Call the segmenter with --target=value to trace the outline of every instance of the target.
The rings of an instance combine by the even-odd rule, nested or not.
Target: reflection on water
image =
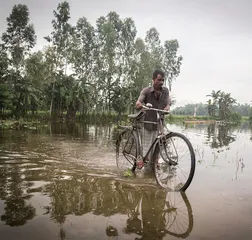
[[[61,239],[72,237],[70,232],[67,231],[68,219],[71,216],[87,218],[90,222],[94,221],[92,216],[103,216],[111,221],[107,224],[98,224],[97,230],[106,233],[107,236],[113,236],[130,235],[134,235],[136,239],[152,239],[156,238],[161,239],[168,234],[180,237],[185,237],[189,235],[192,230],[193,224],[193,219],[191,206],[185,194],[177,193],[170,193],[160,189],[146,185],[138,185],[120,181],[114,178],[106,178],[103,176],[91,176],[85,173],[85,168],[63,165],[52,160],[43,162],[43,157],[40,156],[34,157],[6,151],[1,151],[0,180],[1,185],[0,196],[1,200],[4,201],[4,212],[1,216],[1,221],[10,226],[21,226],[38,216],[49,216],[43,221],[52,221],[61,225],[59,233]],[[0,225],[0,230],[4,232],[6,228]],[[118,221],[121,221],[122,225],[116,226]],[[112,221],[111,216],[116,216]]]
[[[112,125],[102,126],[97,126],[69,123],[56,123],[30,131],[8,131],[0,133],[0,225],[1,239],[34,239],[30,236],[34,236],[38,239],[157,239],[186,238],[192,234],[194,230],[195,215],[192,214],[192,205],[185,194],[168,192],[158,188],[155,184],[151,184],[145,179],[119,179],[116,174],[114,145],[116,133]],[[223,183],[218,176],[225,180],[225,185],[231,179],[236,181],[243,180],[240,185],[226,185],[222,188],[238,191],[241,189],[248,194],[251,180],[250,167],[251,129],[248,125],[237,127],[212,125],[206,126],[200,125],[192,127],[194,128],[171,125],[171,129],[181,132],[188,136],[194,147],[196,152],[197,165],[195,177],[189,190],[194,189],[198,194],[198,188],[202,191],[209,188],[213,192]]]
[[[220,148],[224,146],[228,146],[231,143],[235,141],[235,136],[234,138],[233,133],[234,129],[229,125],[222,125],[210,124],[207,128],[208,133],[207,140],[209,143],[210,141],[210,146],[213,148]]]
[[[138,239],[142,239],[147,236],[152,240],[154,236],[158,236],[160,240],[167,234],[183,237],[188,236],[192,229],[193,220],[191,206],[186,196],[179,193],[168,193],[164,191],[142,186],[131,186],[125,183],[107,179],[90,176],[80,179],[73,179],[69,181],[61,181],[49,186],[48,189],[52,201],[52,205],[48,212],[54,220],[60,223],[64,223],[67,215],[71,214],[77,216],[81,216],[91,212],[94,215],[101,215],[108,218],[113,215],[117,215],[118,221],[122,218],[127,220],[120,230],[111,225],[106,226],[106,232],[108,236],[118,235],[120,231],[126,234],[133,234],[143,237]]]
[[[105,137],[109,139],[111,134],[112,126],[111,124],[98,126],[96,125],[90,125],[72,122],[66,122],[64,123],[52,123],[51,122],[49,130],[48,128],[42,129],[47,133],[56,134],[69,135],[73,137],[81,137],[88,140],[91,137],[97,139],[100,137],[104,138]]]
[[[26,200],[30,199],[32,195],[28,194],[25,190],[29,187],[30,183],[22,181],[23,175],[20,170],[19,166],[14,166],[9,170],[6,168],[1,167],[0,170],[1,179],[0,184],[1,182],[0,196],[2,200],[5,200],[5,213],[1,216],[1,220],[5,222],[8,225],[12,226],[25,225],[26,221],[33,218],[35,214],[35,208],[30,205]]]
[[[100,166],[100,172],[92,171],[87,164],[88,160],[82,163],[77,162],[84,156],[88,159],[95,152],[97,147],[105,149],[105,146],[113,146],[113,134],[109,126],[101,127],[74,125],[61,125],[56,127],[53,125],[48,128],[43,128],[34,132],[25,131],[15,132],[5,132],[1,133],[0,170],[0,213],[1,217],[0,230],[5,238],[15,239],[19,236],[8,230],[7,226],[14,226],[19,227],[33,224],[37,227],[36,220],[41,219],[39,224],[57,224],[59,239],[76,238],[75,233],[80,231],[79,240],[84,236],[81,234],[82,226],[75,223],[76,228],[74,233],[69,225],[69,221],[73,222],[77,218],[84,219],[78,221],[86,221],[96,226],[96,232],[83,234],[88,239],[97,235],[97,239],[104,239],[103,233],[108,237],[122,236],[127,239],[150,239],[157,237],[161,239],[168,234],[175,236],[185,237],[189,235],[193,226],[191,206],[186,196],[179,193],[168,193],[148,184],[142,185],[133,181],[123,181],[117,178],[113,172],[107,172],[104,164]],[[23,228],[23,237],[29,237]],[[102,158],[106,153],[109,157],[109,153],[103,152]],[[105,222],[98,219],[105,218]]]

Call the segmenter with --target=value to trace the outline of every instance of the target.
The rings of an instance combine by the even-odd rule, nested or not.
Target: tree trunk
[[[72,119],[73,121],[76,117],[76,108],[71,105],[70,105],[67,111],[66,117],[68,120]]]
[[[51,98],[50,111],[50,116],[52,116],[53,102],[54,95],[55,81],[53,83],[52,93]]]

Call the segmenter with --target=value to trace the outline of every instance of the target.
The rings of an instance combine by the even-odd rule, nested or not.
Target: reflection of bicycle
[[[127,225],[123,231],[127,234],[136,233],[140,238],[134,238],[137,239],[152,239],[152,236],[158,237],[158,239],[162,239],[168,234],[177,237],[181,238],[185,238],[189,236],[193,228],[193,218],[192,209],[189,201],[184,192],[167,192],[160,190],[153,191],[148,188],[144,190],[140,189],[137,193],[138,198],[133,202],[131,202],[131,206],[128,214]]]
[[[130,168],[133,173],[135,169],[142,167],[143,163],[145,167],[150,161],[155,177],[156,181],[161,187],[166,188],[172,191],[185,191],[189,186],[193,178],[195,170],[195,154],[192,146],[189,140],[182,134],[175,132],[169,131],[165,125],[164,120],[164,114],[168,114],[170,112],[150,107],[144,106],[144,111],[140,111],[135,114],[128,115],[131,121],[131,126],[120,126],[123,130],[119,135],[116,142],[116,157],[117,167],[119,171],[125,171],[125,169]],[[143,156],[141,133],[143,123],[156,124],[158,125],[158,132],[155,139],[144,155]],[[157,115],[157,122],[144,121],[142,120],[146,111],[156,111]],[[151,155],[150,160],[148,158],[149,154]],[[164,132],[166,128],[168,132]]]
[[[184,192],[178,193],[174,193],[168,192],[166,196],[165,203],[163,210],[160,214],[159,218],[159,222],[158,224],[163,226],[164,232],[170,235],[177,237],[184,238],[188,237],[191,232],[193,228],[193,215],[191,206],[189,201],[185,193]],[[179,195],[174,195],[176,194],[181,194]]]

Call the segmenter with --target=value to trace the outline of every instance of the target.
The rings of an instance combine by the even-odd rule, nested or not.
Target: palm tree
[[[219,99],[219,115],[222,120],[223,118],[223,120],[228,118],[231,112],[230,109],[234,103],[235,104],[237,101],[232,96],[231,98],[231,93],[227,93],[227,94],[223,92],[221,92]]]
[[[216,105],[218,99],[219,99],[221,92],[221,90],[216,91],[212,90],[211,94],[206,95],[207,97],[211,97],[213,101],[212,100],[212,104],[211,103],[211,101],[209,101],[209,103],[212,106],[209,106],[209,114],[211,117],[215,117],[216,110],[217,106]]]

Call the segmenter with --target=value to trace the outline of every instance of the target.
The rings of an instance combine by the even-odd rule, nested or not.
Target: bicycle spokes
[[[138,152],[136,140],[134,136],[131,131],[124,131],[126,132],[122,132],[119,137],[119,141],[117,142],[116,151],[116,157],[118,170],[123,171],[127,169],[132,169],[135,165],[136,159]]]
[[[187,139],[182,135],[174,133],[165,139],[163,139],[159,145],[159,156],[155,164],[155,170],[156,178],[159,184],[160,185],[173,191],[180,190],[185,190],[189,185],[193,175],[195,160],[194,156],[192,152],[192,148]]]

